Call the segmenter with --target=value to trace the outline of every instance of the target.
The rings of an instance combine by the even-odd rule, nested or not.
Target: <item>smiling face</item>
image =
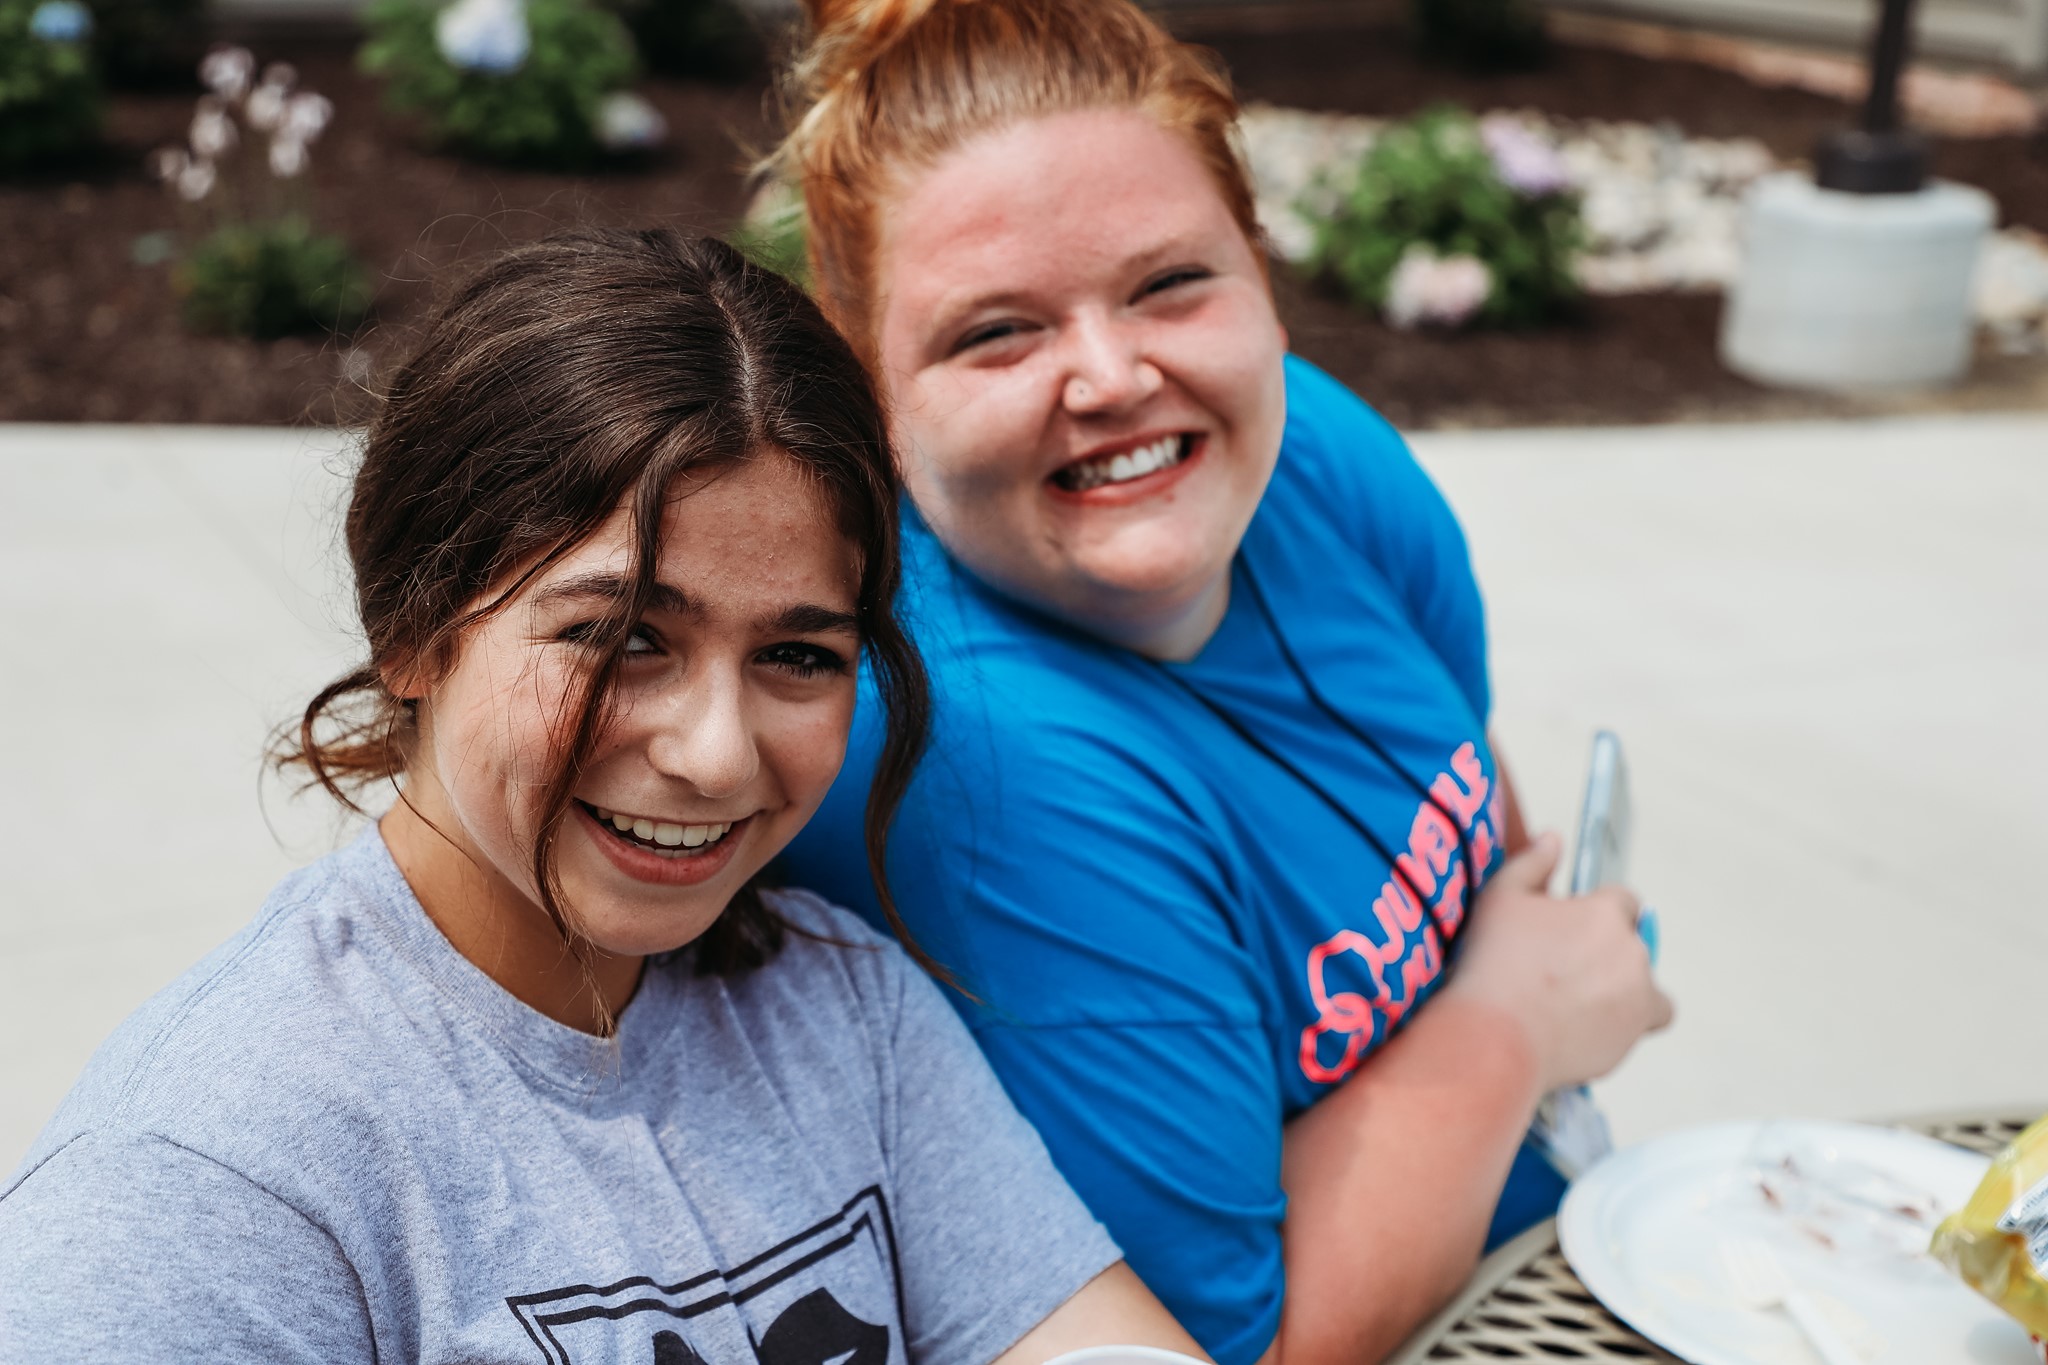
[[[653,604],[637,626],[620,665],[610,720],[573,786],[574,801],[553,846],[563,897],[577,930],[632,983],[640,958],[694,941],[816,811],[842,762],[855,696],[857,556],[817,489],[788,457],[770,453],[675,489],[665,517]],[[624,509],[464,636],[454,667],[419,694],[419,740],[408,766],[407,798],[386,817],[385,834],[422,903],[455,945],[522,999],[553,1015],[547,972],[563,964],[561,942],[541,909],[531,867],[540,803],[595,661],[588,640],[635,572],[630,522]]]
[[[1030,119],[969,140],[902,185],[882,214],[876,342],[907,482],[921,513],[953,554],[992,586],[1122,645],[1165,658],[1192,655],[1222,617],[1230,563],[1273,470],[1284,424],[1283,335],[1259,261],[1190,144],[1138,110],[1089,110]]]

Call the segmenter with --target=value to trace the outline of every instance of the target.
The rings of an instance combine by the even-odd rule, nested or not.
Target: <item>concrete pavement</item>
[[[1630,746],[1637,798],[1636,882],[1663,912],[1665,979],[1680,1002],[1680,1021],[1599,1088],[1624,1139],[1710,1118],[1767,1114],[1864,1116],[1993,1102],[2048,1105],[2040,1003],[2048,983],[2048,902],[2032,872],[2047,835],[2048,418],[1947,417],[1849,424],[1426,434],[1415,443],[1464,519],[1490,604],[1500,738],[1536,820],[1570,831],[1590,731],[1616,727]],[[0,867],[0,1169],[15,1163],[98,1042],[130,1010],[247,920],[280,874],[334,845],[346,823],[261,776],[266,734],[354,656],[334,544],[345,457],[333,434],[282,430],[0,426]]]

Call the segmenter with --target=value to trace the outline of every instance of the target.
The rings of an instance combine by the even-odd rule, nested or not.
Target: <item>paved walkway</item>
[[[1638,810],[1637,882],[1663,911],[1666,978],[1681,1004],[1678,1028],[1644,1047],[1602,1091],[1624,1139],[1703,1119],[1752,1114],[1871,1115],[1983,1102],[2048,1103],[2040,1002],[2048,985],[2048,901],[2034,867],[2048,840],[2048,418],[1947,418],[1844,425],[1434,434],[1416,443],[1464,518],[1491,601],[1500,733],[1536,818],[1569,830],[1590,730],[1615,726],[1630,744]],[[13,1165],[100,1039],[129,1011],[244,922],[282,872],[331,846],[341,827],[317,802],[292,802],[259,763],[267,731],[353,656],[333,552],[342,460],[334,436],[277,430],[0,427],[0,772],[0,1169]]]

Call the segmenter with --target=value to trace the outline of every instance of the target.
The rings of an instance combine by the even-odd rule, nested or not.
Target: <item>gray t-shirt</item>
[[[651,962],[611,1044],[530,1011],[454,950],[427,918],[373,828],[348,848],[287,879],[248,928],[132,1016],[103,1047],[0,1197],[0,1361],[530,1362],[676,1365],[979,1364],[997,1356],[1119,1256],[1007,1100],[940,992],[891,944],[808,893],[779,893],[772,902],[790,922],[845,941],[837,946],[796,935],[764,969],[726,979],[693,975],[687,951]]]

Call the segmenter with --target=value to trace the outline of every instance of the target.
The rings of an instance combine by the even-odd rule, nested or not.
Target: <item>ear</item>
[[[377,667],[381,682],[388,694],[398,701],[418,701],[424,699],[431,680],[426,670],[420,666],[417,660],[409,658],[382,663]]]

